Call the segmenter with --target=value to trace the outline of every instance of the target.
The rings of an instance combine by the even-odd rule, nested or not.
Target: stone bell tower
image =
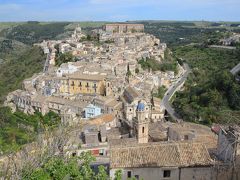
[[[149,124],[149,120],[144,117],[146,117],[145,114],[145,107],[144,102],[143,104],[140,100],[137,106],[137,111],[136,109],[137,116],[134,120],[134,128],[135,134],[138,140],[138,143],[148,143],[148,138]]]

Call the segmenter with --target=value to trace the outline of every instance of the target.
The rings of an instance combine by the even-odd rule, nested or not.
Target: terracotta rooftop
[[[110,168],[129,168],[152,167],[176,167],[205,166],[209,166],[213,164],[213,162],[206,148],[203,144],[199,143],[188,142],[168,143],[156,143],[138,144],[137,146],[112,148],[110,151]]]
[[[81,108],[85,108],[88,104],[88,103],[80,101],[66,99],[58,97],[50,96],[52,97],[48,97],[47,101],[50,103],[63,104],[61,105],[73,106]]]
[[[187,133],[191,133],[195,135],[194,141],[202,143],[204,143],[208,149],[212,149],[217,148],[217,136],[213,133],[209,127],[198,124],[183,122],[185,123],[179,124],[172,124],[170,128],[174,129],[178,134],[183,135]]]
[[[114,116],[113,114],[104,114],[102,115],[101,115],[91,120],[89,120],[88,124],[93,125],[101,125],[105,123],[107,123],[113,121],[115,117]]]

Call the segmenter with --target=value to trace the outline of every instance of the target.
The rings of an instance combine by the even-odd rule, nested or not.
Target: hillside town
[[[24,81],[21,89],[12,92],[6,97],[5,105],[10,107],[14,111],[19,110],[30,115],[40,111],[43,115],[51,111],[59,114],[61,118],[61,123],[66,127],[74,129],[64,146],[55,151],[68,157],[73,156],[78,156],[85,151],[91,151],[97,160],[92,167],[102,165],[107,166],[109,175],[112,179],[116,171],[122,169],[122,178],[126,180],[130,178],[149,180],[161,179],[184,180],[193,179],[197,180],[232,179],[240,176],[240,151],[239,142],[240,128],[236,126],[226,127],[216,125],[211,128],[201,125],[182,121],[178,122],[168,121],[166,108],[159,97],[153,97],[153,92],[160,87],[164,87],[168,89],[176,84],[186,71],[184,67],[178,64],[178,73],[171,71],[158,71],[144,70],[139,63],[140,60],[154,59],[160,63],[164,60],[167,49],[167,45],[154,36],[144,32],[144,24],[132,24],[121,23],[117,24],[107,24],[101,29],[92,30],[90,36],[98,41],[89,41],[87,36],[80,27],[76,28],[71,37],[63,40],[46,40],[35,46],[40,46],[46,55],[46,60],[43,71]],[[75,61],[63,63],[59,65],[57,55],[67,53],[73,55]],[[8,168],[9,157],[4,157],[0,162],[0,169]],[[22,164],[17,162],[12,171],[16,170]],[[44,140],[43,145],[47,144]]]

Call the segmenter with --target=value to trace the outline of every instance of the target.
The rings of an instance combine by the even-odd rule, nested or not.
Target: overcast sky
[[[240,0],[0,0],[0,21],[26,21],[30,20],[47,21],[101,21],[115,21],[138,20],[199,20],[222,21],[240,21]]]

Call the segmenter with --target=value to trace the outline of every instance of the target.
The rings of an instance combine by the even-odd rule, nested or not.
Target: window
[[[129,109],[129,111],[132,111],[132,109]]]
[[[135,175],[136,180],[139,180],[139,175]]]
[[[163,175],[164,178],[169,178],[171,175],[171,171],[169,170],[164,170]]]
[[[144,127],[142,127],[142,133],[144,133]]]
[[[189,139],[188,135],[184,135],[184,140],[188,140]]]
[[[79,86],[80,87],[82,87],[82,83],[80,81]]]
[[[100,149],[99,151],[99,155],[102,156],[104,155],[104,149]]]
[[[131,171],[128,171],[127,173],[127,177],[130,178],[131,178],[132,174],[131,175]]]

